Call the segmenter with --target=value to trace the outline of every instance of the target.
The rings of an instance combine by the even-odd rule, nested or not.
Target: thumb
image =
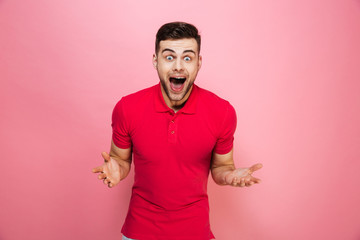
[[[102,157],[103,157],[105,162],[106,162],[110,161],[110,155],[106,152],[102,152]]]
[[[251,169],[249,169],[251,173],[258,170],[262,168],[264,166],[260,163],[256,163],[258,164],[254,164],[254,165],[249,168]]]

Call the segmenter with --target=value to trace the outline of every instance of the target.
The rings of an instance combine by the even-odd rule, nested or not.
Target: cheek
[[[167,63],[162,63],[158,65],[158,69],[159,71],[164,73],[168,72],[171,68],[171,64]]]
[[[197,67],[192,65],[192,66],[188,68],[188,71],[189,75],[195,75],[197,72]]]
[[[158,65],[158,72],[162,75],[167,73],[165,72],[167,72],[165,67],[163,66],[165,65]]]

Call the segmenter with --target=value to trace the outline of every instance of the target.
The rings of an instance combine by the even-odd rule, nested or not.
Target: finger
[[[251,181],[255,183],[259,183],[262,181],[260,179],[256,178],[253,177]]]
[[[105,162],[106,162],[110,161],[110,155],[106,152],[102,152],[102,157],[103,157]]]
[[[103,180],[104,184],[108,185],[108,184],[112,182],[107,178],[106,178]]]
[[[244,187],[245,185],[245,180],[242,178],[240,182],[240,187]]]
[[[98,177],[100,179],[105,179],[107,177],[105,173],[101,173],[103,174],[99,174]]]
[[[111,181],[108,181],[108,184],[107,184],[110,189],[113,185]]]
[[[101,166],[99,166],[92,169],[93,174],[94,173],[103,172],[103,167]]]
[[[262,168],[264,166],[260,163],[256,163],[258,164],[255,164],[249,168],[249,169],[251,173],[258,170]]]
[[[254,183],[251,181],[247,182],[246,181],[246,186],[249,187],[253,185]]]
[[[235,186],[239,183],[238,182],[237,178],[234,178],[232,182],[232,185]]]

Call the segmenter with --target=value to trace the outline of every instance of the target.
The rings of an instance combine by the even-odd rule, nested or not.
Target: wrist
[[[130,171],[130,164],[129,164],[125,161],[118,161],[119,166],[120,180],[121,181],[126,178]]]
[[[228,185],[232,182],[227,181],[228,176],[235,170],[235,167],[232,165],[227,166],[217,167],[217,168],[212,170],[212,175],[215,182],[219,185]]]

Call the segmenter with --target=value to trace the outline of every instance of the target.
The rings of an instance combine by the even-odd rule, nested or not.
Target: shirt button
[[[171,131],[171,134],[174,134],[174,131]]]

